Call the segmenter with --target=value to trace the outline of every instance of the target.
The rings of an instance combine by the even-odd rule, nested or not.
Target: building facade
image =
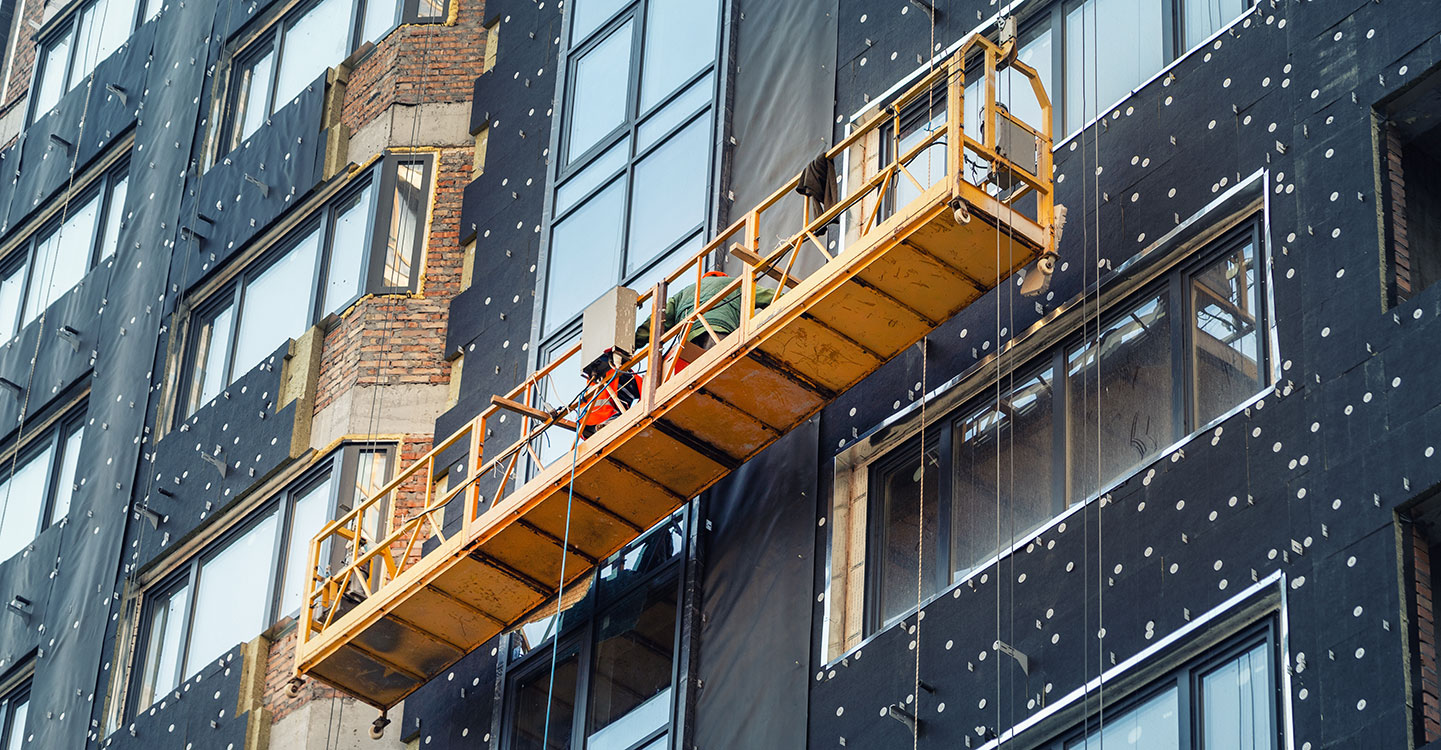
[[[0,113],[0,413],[0,748],[753,748],[844,747],[1441,748],[1441,696],[1430,560],[1441,539],[1441,393],[1431,370],[1441,313],[1441,15],[1424,0],[153,0],[5,1]],[[963,113],[941,90],[897,105],[902,93],[946,63],[971,35],[1008,40],[1044,83],[1043,102],[1012,67],[994,79],[998,105],[1052,131],[1055,201],[1068,209],[1056,272],[1038,297],[1020,293],[1033,268],[1001,282],[794,428],[588,571],[563,594],[433,676],[392,670],[427,682],[386,715],[315,677],[293,681],[308,579],[347,565],[344,550],[310,543],[331,521],[364,506],[367,540],[426,510],[428,540],[401,555],[419,561],[467,522],[459,509],[431,505],[473,469],[459,448],[392,482],[516,385],[578,344],[585,307],[615,286],[649,291],[850,133],[877,128],[834,165],[842,192],[877,179],[879,167],[926,142],[868,211],[890,216],[947,175],[946,144],[929,141],[956,117],[975,135],[985,120],[983,71],[965,68]],[[803,269],[857,244],[862,219],[850,211],[815,239]],[[515,481],[573,459],[574,441],[549,438],[530,445]],[[563,363],[547,376],[538,410],[561,408],[583,390],[580,369]],[[719,251],[701,256],[698,271],[748,272],[751,261]],[[959,165],[998,194],[1011,188],[974,152]],[[517,438],[519,415],[483,435],[487,446]],[[995,229],[996,265],[1018,252],[1015,236]],[[760,244],[783,242],[795,228],[759,224]]]

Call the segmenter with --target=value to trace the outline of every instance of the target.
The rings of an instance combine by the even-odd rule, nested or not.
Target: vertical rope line
[[[1105,114],[1100,108],[1099,65],[1100,26],[1097,21],[1095,39],[1090,50],[1093,75],[1090,83],[1097,112],[1097,122],[1093,131],[1093,160],[1095,167],[1089,177],[1092,182],[1092,199],[1095,203],[1094,227],[1096,262],[1095,269],[1096,291],[1096,375],[1095,379],[1096,435],[1095,449],[1096,459],[1096,532],[1097,641],[1097,678],[1098,727],[1101,737],[1101,748],[1104,750],[1105,713],[1104,690],[1105,660],[1104,592],[1106,586],[1104,568],[1104,537],[1103,518],[1105,502],[1101,495],[1103,463],[1102,450],[1104,423],[1102,376],[1103,345],[1102,297],[1101,293],[1102,271],[1100,220],[1099,215],[1103,204],[1100,186],[1100,135],[1105,126]],[[1099,10],[1094,4],[1092,8],[1093,17],[1099,19]],[[1085,147],[1083,134],[1080,147]]]
[[[555,681],[558,659],[558,649],[562,634],[559,626],[562,614],[566,564],[570,537],[575,478],[577,471],[578,453],[581,440],[580,430],[595,400],[606,391],[619,375],[618,368],[605,383],[595,390],[585,402],[576,423],[577,427],[571,450],[571,465],[567,491],[567,499],[563,545],[560,550],[560,571],[556,597],[555,627],[552,637],[551,654],[547,692],[546,709],[541,749],[549,748],[549,738]],[[583,389],[574,401],[586,398]],[[576,710],[585,710],[577,705]]]
[[[1081,568],[1083,587],[1083,744],[1089,749],[1091,736],[1090,688],[1091,652],[1090,608],[1084,602],[1089,601],[1090,577],[1087,568],[1090,563],[1091,533],[1090,525],[1083,511],[1081,518],[1083,531],[1083,558]],[[1090,228],[1083,215],[1081,223],[1083,233],[1082,266],[1082,356],[1080,361],[1082,380],[1080,391],[1082,414],[1090,407],[1090,390],[1085,381],[1086,363],[1086,348],[1090,339],[1088,330],[1090,323],[1088,306],[1090,278],[1089,261],[1085,254],[1090,242]],[[1080,62],[1081,84],[1078,92],[1066,92],[1068,101],[1073,93],[1079,93],[1081,118],[1084,122],[1090,103],[1085,84],[1093,69],[1087,65],[1087,52],[1088,36],[1091,26],[1087,20],[1088,3],[1079,8],[1080,39],[1076,40],[1081,46]],[[1086,211],[1089,188],[1086,171],[1090,169],[1085,148],[1081,150],[1081,163],[1082,211]],[[1084,476],[1076,465],[1076,477],[1068,477],[1067,486],[1071,479],[1079,479],[1084,493]],[[1063,45],[1068,49],[1072,41],[1063,27]],[[1068,387],[1067,392],[1068,400],[1075,393]],[[1069,364],[1063,356],[1063,364],[1069,371]],[[1065,464],[1071,468],[1070,455]],[[1071,431],[1067,414],[1067,431]],[[1067,443],[1069,453],[1071,443],[1068,438]],[[1085,430],[1077,430],[1084,436]]]
[[[921,714],[920,705],[920,685],[922,612],[921,607],[924,598],[925,528],[925,504],[927,456],[926,450],[928,367],[928,335],[921,338],[922,369],[921,374],[921,424],[920,447],[920,476],[918,484],[917,563],[914,678],[914,699],[913,714],[915,718],[912,731],[913,749],[918,749]],[[933,6],[929,12],[930,23],[928,56],[929,60],[928,75],[934,75],[936,63],[934,51],[935,43],[935,11]],[[928,87],[927,96],[926,131],[928,135],[933,126],[935,85],[933,81]],[[926,163],[927,185],[931,183],[932,176],[933,148],[928,146]],[[900,133],[897,133],[897,161],[900,157]],[[899,187],[900,181],[899,174],[895,180]],[[944,79],[950,85],[949,74]]]

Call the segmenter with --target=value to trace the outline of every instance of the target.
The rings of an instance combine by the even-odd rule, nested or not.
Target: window
[[[77,414],[58,421],[0,460],[0,560],[8,559],[23,549],[44,529],[59,522],[67,516],[75,488],[79,452],[84,430],[84,407]]]
[[[77,86],[104,60],[127,41],[133,30],[159,12],[162,6],[160,0],[96,0],[83,4],[74,12],[47,31],[36,52],[37,60],[29,122],[35,121],[52,109],[66,93]]]
[[[164,582],[145,593],[138,643],[143,644],[132,673],[135,710],[141,711],[237,643],[247,641],[281,618],[296,615],[301,609],[311,539],[323,525],[352,508],[358,493],[371,493],[384,485],[395,456],[392,447],[368,445],[349,445],[332,454],[182,566]],[[332,562],[324,549],[322,559],[326,565]]]
[[[0,700],[0,750],[20,750],[26,742],[26,726],[31,690],[31,677],[27,676],[19,685],[9,690]]]
[[[538,750],[555,747],[613,748],[617,750],[645,750],[667,747],[672,710],[678,637],[681,551],[686,537],[686,510],[682,510],[610,559],[582,585],[589,587],[582,599],[563,612],[522,627],[522,649],[510,670],[505,745],[510,750]],[[558,639],[553,689],[551,683],[552,642]]]
[[[1091,327],[1001,377],[969,403],[867,464],[866,632],[875,632],[914,610],[919,602],[965,577],[1054,516],[1138,469],[1171,445],[1202,428],[1261,391],[1270,383],[1257,224],[1249,221],[1104,314],[1099,329]]]
[[[1433,69],[1414,84],[1379,106],[1377,114],[1380,121],[1379,165],[1382,191],[1381,201],[1385,209],[1385,259],[1390,303],[1398,304],[1412,298],[1441,278],[1441,131],[1429,126],[1441,113],[1441,103],[1434,94],[1441,83],[1441,71]]]
[[[125,166],[112,170],[95,183],[69,199],[61,214],[49,220],[0,260],[0,341],[11,339],[24,327],[36,319],[53,303],[75,286],[93,268],[117,252],[128,185],[128,175]]]
[[[698,246],[709,216],[720,8],[715,0],[581,0],[572,11],[566,92],[562,109],[561,154],[556,176],[541,310],[543,350],[572,335],[582,308],[612,286],[652,278],[668,258]]]
[[[260,38],[246,46],[236,58],[232,74],[223,149],[229,151],[251,136],[273,113],[286,105],[327,68],[338,64],[364,43],[377,41],[400,23],[437,23],[446,17],[447,0],[321,0],[297,12],[287,14]]]
[[[309,217],[274,249],[238,274],[238,278],[200,305],[192,321],[181,417],[187,416],[219,394],[223,388],[274,351],[284,340],[296,337],[327,315],[344,309],[365,293],[401,293],[416,287],[424,243],[432,165],[429,157],[392,156]],[[4,286],[0,281],[0,303],[4,300]]]
[[[1061,0],[1029,15],[1022,21],[1020,59],[1039,71],[1054,105],[1053,129],[1058,135],[1073,132],[1169,64],[1253,7],[1253,0]],[[1034,122],[1039,107],[1026,82],[1012,70],[999,71],[997,94],[1022,121]],[[967,95],[966,128],[972,129],[981,99]]]
[[[1281,732],[1277,716],[1280,696],[1276,676],[1276,655],[1274,626],[1269,623],[1190,662],[1105,710],[1104,721],[1095,716],[1051,741],[1039,745],[1042,750],[1081,750],[1099,747],[1142,750],[1179,750],[1184,747],[1199,750],[1275,750],[1281,746]]]

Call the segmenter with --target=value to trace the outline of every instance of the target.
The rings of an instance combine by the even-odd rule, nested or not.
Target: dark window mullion
[[[939,434],[934,435],[938,458],[936,469],[938,473],[936,498],[938,523],[936,549],[936,592],[946,591],[953,582],[952,537],[953,525],[954,491],[953,485],[955,448],[954,443],[955,421],[950,419],[940,420]],[[927,466],[924,450],[922,456],[922,467]],[[922,498],[924,495],[924,482],[922,482]],[[922,427],[924,432],[929,427]]]
[[[44,495],[42,499],[40,516],[35,536],[38,537],[49,525],[49,520],[54,508],[57,492],[57,485],[60,473],[59,469],[63,461],[62,453],[65,445],[65,439],[69,433],[63,421],[51,429],[43,442],[49,442],[51,452],[48,464]]]
[[[282,65],[283,36],[288,30],[288,22],[284,19],[277,23],[269,41],[270,50],[273,60],[270,73],[270,80],[265,84],[263,99],[264,114],[267,121],[273,112],[274,98]],[[252,56],[252,60],[262,56],[262,55]],[[251,106],[247,102],[247,107]]]
[[[1184,14],[1184,5],[1187,0],[1160,0],[1162,4],[1162,55],[1163,65],[1169,64],[1188,48],[1185,41]]]
[[[361,294],[374,293],[383,287],[383,273],[388,244],[389,219],[395,210],[394,198],[399,160],[395,156],[387,154],[379,164],[379,178],[374,181],[377,186],[377,194],[374,212],[375,216],[370,228],[370,248],[364,263],[365,273],[364,285]]]
[[[230,329],[224,342],[226,347],[223,369],[223,380],[225,384],[222,389],[227,388],[233,379],[233,367],[236,340],[239,333],[242,314],[242,306],[244,291],[249,279],[245,275],[241,275],[234,283],[234,288],[231,292],[231,301],[230,306],[232,311],[230,323]],[[213,347],[216,336],[212,326],[210,343]],[[219,306],[216,311],[223,310],[223,306]]]
[[[1067,436],[1068,392],[1067,384],[1069,380],[1066,367],[1066,347],[1060,346],[1051,352],[1052,380],[1051,388],[1052,402],[1052,462],[1053,476],[1052,480],[1053,494],[1052,511],[1054,516],[1058,516],[1068,508],[1070,504],[1068,475],[1069,457]]]
[[[1170,443],[1177,442],[1192,431],[1195,420],[1194,411],[1191,407],[1192,379],[1191,357],[1189,348],[1192,342],[1190,302],[1190,274],[1173,272],[1166,281],[1166,290],[1163,296],[1168,299],[1167,307],[1174,318],[1171,327],[1172,409],[1173,433],[1170,437]]]
[[[318,244],[315,261],[311,273],[311,308],[306,322],[313,326],[328,313],[323,309],[324,291],[328,275],[327,270],[332,247],[335,214],[339,201],[332,201],[330,205],[323,207],[320,211],[320,218],[314,229]],[[298,233],[303,237],[305,233],[303,229]]]

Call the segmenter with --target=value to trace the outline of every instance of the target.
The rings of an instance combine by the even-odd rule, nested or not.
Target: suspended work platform
[[[552,382],[583,367],[578,345],[541,369],[313,539],[296,674],[324,681],[384,711],[493,637],[552,607],[561,584],[571,587],[607,558],[1039,256],[1054,264],[1050,105],[1035,71],[1013,59],[1015,49],[977,36],[826,154],[848,172],[837,200],[815,215],[789,182],[640,297],[639,315],[665,321],[666,299],[679,289],[693,295],[694,313],[656,326],[624,367],[644,377],[635,404],[576,445],[575,429],[590,395],[553,394]],[[1041,111],[1036,123],[1024,123],[996,104],[998,74],[1028,83]],[[700,274],[724,260],[734,272],[721,292],[700,300]],[[967,71],[980,76],[970,94],[982,97],[977,134],[963,133]],[[739,328],[722,335],[705,316],[719,306],[739,304]],[[438,492],[432,482],[459,451],[466,456],[463,479]],[[519,421],[520,439],[499,447],[484,438]],[[462,513],[457,530],[444,534],[444,513]]]

